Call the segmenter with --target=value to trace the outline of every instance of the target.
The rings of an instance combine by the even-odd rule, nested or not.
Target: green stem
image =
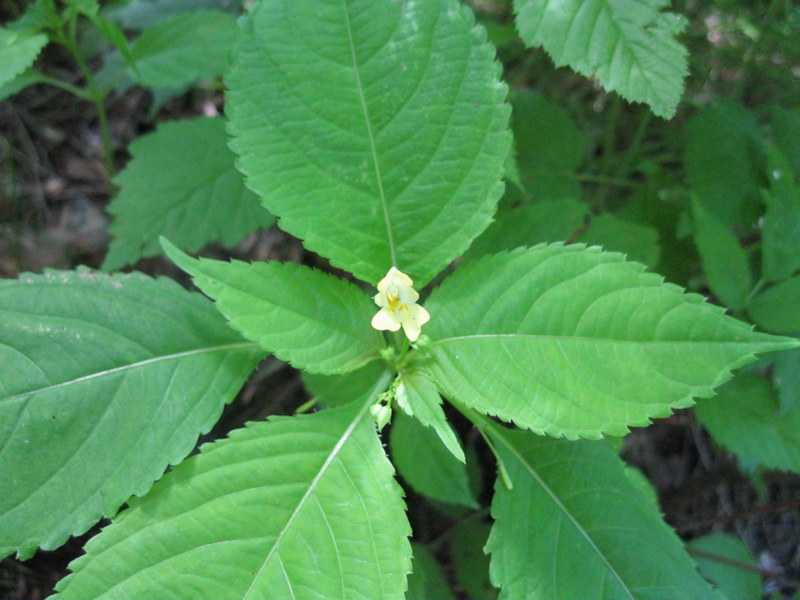
[[[744,306],[748,306],[754,297],[758,295],[762,289],[766,286],[767,282],[761,277],[748,295],[744,302]]]
[[[104,163],[108,179],[114,175],[114,169],[112,149],[112,142],[105,104],[107,94],[97,83],[78,45],[77,38],[77,18],[73,15],[66,24],[66,32],[63,25],[56,35],[55,40],[66,48],[72,55],[86,82],[86,90],[79,96],[88,100],[94,104],[97,111]]]
[[[626,177],[631,164],[635,158],[640,152],[641,144],[648,126],[652,118],[652,114],[649,110],[645,110],[640,121],[633,139],[628,149],[624,155],[617,170],[617,174],[622,177]]]
[[[513,484],[503,460],[496,448],[494,441],[491,437],[490,432],[499,427],[490,418],[459,402],[451,398],[448,398],[449,402],[470,421],[478,430],[486,443],[496,458],[498,469],[498,473],[507,489],[512,490]]]
[[[60,88],[70,93],[83,100],[94,102],[90,94],[87,90],[80,88],[69,83],[55,78],[42,73],[37,73],[36,78],[36,82],[45,84]]]

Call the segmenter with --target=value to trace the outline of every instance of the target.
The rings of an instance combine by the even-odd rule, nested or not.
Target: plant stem
[[[66,32],[63,25],[56,36],[56,41],[69,50],[73,57],[86,82],[86,90],[78,96],[93,102],[97,111],[103,157],[107,178],[110,180],[114,173],[114,169],[112,149],[112,143],[105,104],[107,94],[97,83],[78,45],[76,28],[77,18],[73,14],[66,24]]]

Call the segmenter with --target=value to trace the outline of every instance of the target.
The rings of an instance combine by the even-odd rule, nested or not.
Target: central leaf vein
[[[366,99],[354,42],[353,33],[347,4],[347,0],[343,0],[344,15],[356,84],[365,122],[372,160],[374,167],[377,186],[385,223],[392,266],[397,266],[397,256],[389,209],[383,185],[383,180],[369,110]]]

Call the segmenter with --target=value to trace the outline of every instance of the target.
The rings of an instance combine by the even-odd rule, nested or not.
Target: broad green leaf
[[[425,305],[432,317],[425,330],[430,337],[432,360],[424,366],[446,395],[468,406],[541,433],[570,438],[625,434],[630,426],[647,424],[651,418],[669,415],[671,409],[691,406],[693,397],[710,397],[712,389],[730,378],[732,369],[754,360],[754,353],[793,348],[800,342],[753,332],[751,326],[724,315],[724,311],[648,272],[638,263],[625,262],[621,254],[601,252],[600,248],[556,244],[495,255],[473,263],[466,263],[436,289]]]
[[[379,361],[372,361],[354,371],[336,375],[326,375],[304,371],[300,375],[307,389],[318,405],[329,408],[342,406],[351,402],[353,398],[358,398],[366,394],[387,369],[386,363]]]
[[[421,287],[462,252],[489,223],[503,188],[501,177],[510,142],[507,126],[510,108],[504,103],[506,92],[492,49],[469,8],[454,0],[430,2],[398,2],[366,0],[262,0],[241,23],[243,30],[226,83],[229,89],[226,106],[235,150],[249,185],[286,231],[303,239],[306,246],[367,282],[377,283],[394,264]]]
[[[521,246],[531,246],[544,242],[556,242],[570,239],[584,224],[589,212],[587,204],[571,199],[531,202],[509,210],[499,212],[494,223],[476,240],[465,256],[477,258],[485,254],[517,248]]]
[[[407,416],[402,411],[395,411],[391,430],[390,439],[393,461],[404,480],[417,492],[432,499],[474,508],[478,506],[470,490],[466,467],[463,462],[459,462],[447,448],[442,444],[435,431],[422,425],[418,420]]]
[[[0,27],[0,86],[8,84],[27,69],[32,66],[42,49],[48,42],[47,36],[40,33],[21,31]]]
[[[709,288],[725,306],[737,311],[742,309],[753,284],[750,264],[747,255],[731,229],[721,223],[697,200],[692,199],[692,210],[694,229],[694,241],[700,255]]]
[[[491,575],[493,583],[501,587],[501,599],[647,599],[679,598],[683,600],[721,598],[699,575],[674,532],[664,523],[655,505],[628,480],[623,464],[610,445],[605,442],[555,440],[525,432],[507,430],[495,425],[486,426],[513,485],[512,491],[498,478],[491,510],[495,521],[486,549],[492,554]]]
[[[462,520],[454,527],[450,551],[455,576],[460,586],[466,590],[470,598],[477,600],[489,600],[497,597],[497,589],[493,587],[489,579],[490,556],[484,552],[484,548],[490,533],[490,525],[476,515]]]
[[[702,537],[691,540],[687,545],[691,555],[697,562],[700,573],[718,587],[729,599],[744,598],[763,598],[762,579],[758,571],[758,566],[747,545],[741,539],[722,533],[713,533]],[[748,570],[739,565],[749,565],[752,570]]]
[[[368,413],[368,402],[361,401],[341,409],[333,409],[307,416],[277,417],[233,432],[229,438],[203,447],[200,455],[188,459],[163,478],[145,498],[133,501],[130,508],[86,545],[86,554],[70,565],[74,573],[58,584],[58,599],[129,599],[224,600],[311,598],[320,599],[361,598],[402,599],[410,566],[409,528],[401,493]]]
[[[700,401],[695,409],[698,418],[709,431],[714,439],[735,454],[746,468],[753,469],[759,466],[775,469],[786,470],[800,473],[800,408],[793,408],[787,411],[782,411],[769,379],[753,373],[742,373],[719,389],[717,397]]]
[[[784,413],[794,408],[800,409],[800,349],[793,349],[776,354],[774,358],[773,367],[773,381],[776,388],[779,400],[781,412]]]
[[[629,260],[640,262],[651,268],[657,265],[660,253],[658,241],[658,233],[656,229],[650,226],[637,223],[620,218],[611,213],[605,212],[593,217],[589,223],[589,227],[576,238],[576,240],[590,245],[601,245],[605,250],[625,253]]]
[[[445,578],[440,565],[427,547],[417,543],[411,543],[413,553],[412,566],[412,571],[408,578],[408,589],[405,596],[405,600],[452,600],[454,596]]]
[[[169,464],[177,464],[191,451],[199,435],[213,427],[225,403],[231,400],[264,353],[254,343],[246,342],[228,327],[210,303],[167,279],[153,280],[139,274],[110,276],[87,270],[22,276],[18,281],[0,280],[0,481],[4,481],[0,502],[0,557],[15,551],[22,557],[30,556],[36,548],[55,549],[71,535],[81,534],[102,517],[112,515],[133,494],[144,494]]]
[[[775,284],[759,294],[748,304],[747,310],[754,322],[764,329],[777,333],[792,333],[800,331],[800,291],[800,274]]]
[[[189,252],[197,251],[210,241],[220,239],[224,245],[232,246],[257,228],[270,226],[275,220],[260,204],[254,194],[245,187],[243,178],[234,166],[234,156],[227,146],[224,118],[201,118],[192,120],[164,122],[157,130],[134,141],[130,147],[132,159],[114,181],[121,189],[108,211],[116,217],[111,229],[113,240],[103,266],[110,271],[134,263],[141,257],[161,254],[158,237],[163,236]]]
[[[587,144],[585,136],[565,109],[533,92],[517,92],[512,95],[513,112],[511,120],[517,154],[517,164],[523,184],[536,200],[556,200],[581,197],[581,187],[574,173],[583,161]]]
[[[767,174],[771,189],[763,194],[767,208],[763,224],[762,247],[762,262],[763,278],[768,281],[775,281],[788,278],[800,268],[800,189],[797,185],[789,161],[775,148],[767,148],[768,159]]]
[[[55,0],[35,0],[28,4],[21,18],[8,25],[9,28],[30,33],[35,33],[44,30],[54,30],[59,28],[62,23],[62,19],[58,12],[55,4]]]
[[[725,225],[730,227],[742,224],[748,225],[758,219],[760,208],[757,202],[760,177],[755,151],[755,140],[759,138],[758,126],[752,113],[740,105],[730,100],[718,99],[716,103],[697,112],[688,122],[686,130],[687,141],[684,158],[688,182],[693,192],[709,213]]]
[[[131,74],[140,84],[154,88],[175,88],[190,84],[198,79],[219,77],[228,66],[230,51],[237,38],[236,18],[232,15],[221,11],[199,10],[184,13],[162,21],[144,31],[137,41],[131,53],[139,72]]]
[[[165,251],[176,264],[192,276],[195,284],[205,293],[216,301],[216,306],[245,338],[258,342],[262,347],[299,368],[318,373],[331,374],[351,371],[376,358],[384,344],[381,334],[369,325],[376,308],[368,296],[352,283],[329,274],[294,263],[260,262],[249,264],[239,261],[224,262],[207,259],[192,259],[164,240]]]
[[[685,28],[685,20],[678,15],[660,11],[667,4],[666,0],[563,0],[559,2],[542,2],[538,0],[515,0],[516,23],[522,38],[530,47],[542,46],[552,57],[557,67],[565,65],[586,76],[595,76],[606,90],[617,92],[629,101],[647,103],[656,115],[666,118],[672,118],[683,89],[683,79],[687,72],[687,50],[674,38]]]
[[[447,421],[441,405],[442,401],[435,384],[423,372],[416,370],[407,370],[400,375],[397,390],[397,401],[400,407],[408,414],[414,417],[424,426],[432,429],[454,457],[461,462],[465,463],[465,456],[457,437]]]

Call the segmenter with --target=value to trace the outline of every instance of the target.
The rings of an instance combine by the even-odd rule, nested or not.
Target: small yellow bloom
[[[421,332],[421,327],[430,320],[430,315],[424,308],[416,303],[420,295],[413,288],[413,281],[405,274],[393,266],[378,284],[378,293],[374,297],[374,301],[380,308],[373,318],[371,323],[373,328],[380,330],[398,331],[402,327],[407,337],[413,342],[417,340]]]

